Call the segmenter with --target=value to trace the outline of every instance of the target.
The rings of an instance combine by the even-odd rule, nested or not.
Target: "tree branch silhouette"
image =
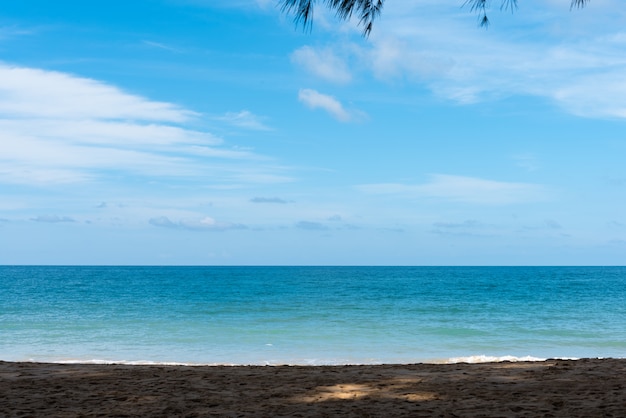
[[[367,38],[372,32],[374,21],[380,16],[385,0],[319,0],[329,9],[335,11],[336,16],[342,20],[348,20],[354,16],[358,17],[358,25],[363,28],[363,36]],[[312,26],[314,8],[318,0],[279,0],[279,4],[283,13],[292,14],[296,25],[301,25],[306,30],[311,30]],[[491,0],[465,0],[463,6],[469,7],[470,11],[478,13],[480,27],[488,27],[490,22],[486,12]],[[518,0],[501,0],[500,10],[509,10],[513,13],[518,7]],[[570,9],[583,7],[591,0],[571,0]]]

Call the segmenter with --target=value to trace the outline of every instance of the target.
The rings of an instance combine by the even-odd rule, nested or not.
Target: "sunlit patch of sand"
[[[317,387],[309,394],[302,396],[294,397],[292,401],[312,403],[336,400],[345,400],[366,398],[377,399],[402,399],[413,402],[427,401],[439,398],[435,393],[429,392],[409,390],[409,386],[413,386],[419,382],[419,380],[405,379],[395,379],[387,382],[383,382],[359,384],[338,384],[330,386],[321,386]]]

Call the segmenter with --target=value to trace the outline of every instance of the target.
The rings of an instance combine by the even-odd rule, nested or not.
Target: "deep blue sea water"
[[[0,361],[50,361],[230,364],[333,364],[437,362],[451,360],[568,357],[626,357],[626,267],[118,267],[0,266]]]

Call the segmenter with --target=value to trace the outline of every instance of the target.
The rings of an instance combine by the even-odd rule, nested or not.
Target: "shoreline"
[[[560,416],[565,417],[626,416],[626,359],[588,359],[476,363],[435,364],[431,363],[403,364],[317,366],[204,366],[5,362],[0,360],[0,416],[155,416],[382,416]]]
[[[349,362],[345,361],[331,362],[320,361],[300,362],[293,362],[270,361],[247,363],[212,363],[145,360],[77,359],[70,358],[57,360],[47,359],[21,359],[17,360],[11,359],[0,359],[0,363],[24,363],[47,364],[78,365],[97,365],[162,366],[209,367],[217,367],[221,366],[230,367],[295,366],[311,367],[330,366],[379,366],[383,365],[432,364],[474,364],[508,362],[512,363],[523,362],[543,362],[549,360],[611,359],[620,360],[626,357],[555,357],[513,356],[509,355],[501,356],[479,355],[466,356],[432,359],[418,359],[414,361],[386,362],[382,361],[370,362]]]

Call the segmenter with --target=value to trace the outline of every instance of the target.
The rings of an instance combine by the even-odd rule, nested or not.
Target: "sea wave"
[[[56,359],[43,362],[48,362],[62,364],[86,364],[109,365],[134,365],[157,366],[280,366],[284,365],[293,366],[334,366],[357,365],[377,365],[386,364],[385,362],[375,361],[350,361],[346,360],[338,361],[321,360],[285,361],[283,362],[274,360],[248,363],[209,363],[187,362],[158,361],[146,360],[116,360],[94,359]],[[401,362],[408,364],[424,363],[429,364],[485,363],[506,362],[537,362],[546,361],[547,358],[531,356],[514,356],[510,355],[500,356],[478,355],[471,355],[441,359],[436,359],[416,361]],[[556,359],[567,360],[579,360],[579,358],[573,357],[555,357]],[[41,359],[29,359],[28,362],[41,362]]]
[[[504,356],[473,355],[471,356],[457,357],[449,358],[442,362],[445,364],[468,363],[480,363],[503,362],[537,362],[546,361],[547,358],[528,356],[523,356],[521,357],[508,355]],[[556,359],[565,360],[578,360],[581,358],[573,357],[556,357]]]

